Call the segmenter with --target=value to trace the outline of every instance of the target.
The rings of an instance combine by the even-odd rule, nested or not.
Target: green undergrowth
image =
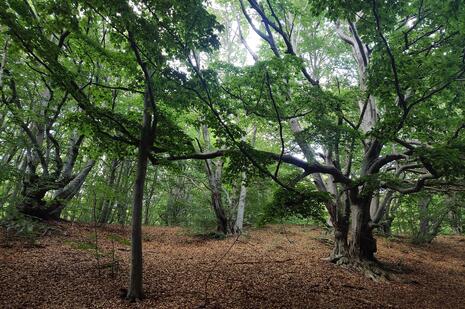
[[[25,241],[28,244],[33,245],[37,244],[38,238],[41,236],[46,234],[49,230],[53,230],[53,228],[46,224],[34,218],[20,213],[16,211],[12,211],[7,213],[4,217],[0,219],[0,227],[4,230],[5,236],[5,241],[7,246],[11,245],[11,242],[15,240]]]

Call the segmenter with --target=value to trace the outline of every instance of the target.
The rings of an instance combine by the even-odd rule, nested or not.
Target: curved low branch
[[[328,174],[333,176],[335,182],[347,184],[351,184],[352,180],[344,175],[340,170],[333,166],[320,164],[319,162],[309,163],[291,155],[282,155],[270,152],[253,149],[254,150],[249,151],[249,155],[254,155],[274,160],[279,162],[280,161],[299,168],[303,169],[307,175],[318,173]],[[201,160],[210,159],[226,155],[235,151],[234,150],[228,149],[224,149],[211,152],[186,154],[177,156],[173,155],[163,159],[171,161],[194,159]]]

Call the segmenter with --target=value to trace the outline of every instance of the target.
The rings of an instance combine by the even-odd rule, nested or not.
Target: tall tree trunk
[[[142,243],[142,217],[143,195],[145,179],[146,175],[150,143],[149,136],[144,129],[139,146],[136,174],[136,179],[134,187],[134,194],[132,220],[132,226],[131,239],[132,243],[131,248],[131,266],[129,288],[127,298],[133,300],[143,298],[143,286],[142,288],[143,276]]]
[[[128,31],[128,36],[129,42],[137,60],[138,64],[144,73],[145,85],[144,102],[143,123],[140,140],[138,148],[138,154],[136,174],[136,180],[134,186],[134,194],[132,220],[132,228],[131,237],[132,241],[131,250],[131,263],[129,283],[127,298],[132,301],[143,298],[143,269],[142,246],[142,222],[143,200],[148,161],[149,155],[155,138],[157,123],[156,104],[154,94],[154,89],[152,79],[152,75],[149,70],[139,51],[139,49],[131,31]]]
[[[177,206],[179,190],[178,185],[179,185],[177,180],[175,184],[171,189],[170,189],[168,198],[167,199],[166,210],[162,215],[166,224],[169,226],[178,224],[178,216],[177,218],[178,212]]]
[[[149,192],[149,196],[145,204],[144,212],[144,216],[143,225],[149,225],[150,219],[149,221],[149,217],[151,202],[152,198],[154,189],[154,187],[152,186]]]
[[[225,234],[229,234],[229,223],[223,206],[222,197],[222,174],[223,162],[220,158],[215,161],[211,159],[205,160],[205,165],[210,187],[212,208],[213,208],[217,221],[217,231]],[[208,128],[206,125],[202,125],[202,133],[206,148],[210,151],[211,145],[210,140],[210,136]]]
[[[217,220],[217,231],[225,234],[225,235],[229,233],[228,226],[228,219],[224,210],[223,205],[221,191],[221,167],[217,166],[215,170],[215,176],[213,176],[210,184],[211,188],[211,197],[213,209],[215,213]]]
[[[129,289],[128,290],[127,298],[131,300],[139,299],[143,299],[143,269],[142,246],[142,218],[143,196],[147,170],[149,152],[153,142],[151,121],[152,117],[146,107],[144,114],[144,125],[141,134],[141,138],[138,149],[138,154],[136,174],[136,178],[134,188],[134,193],[132,219],[131,244],[131,263]]]

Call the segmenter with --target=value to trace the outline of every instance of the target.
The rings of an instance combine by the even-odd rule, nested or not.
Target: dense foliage
[[[186,225],[195,233],[234,234],[268,222],[319,223],[333,228],[335,242],[331,260],[340,263],[375,263],[376,241],[373,231],[387,235],[408,234],[416,243],[430,242],[440,233],[465,233],[464,177],[465,173],[465,3],[456,0],[366,1],[274,0],[204,1],[200,0],[100,1],[7,0],[0,3],[0,44],[2,48],[0,68],[0,218],[4,227],[31,234],[35,227],[26,223],[29,218],[132,225],[133,246],[129,299],[142,298],[142,272],[141,225]]]

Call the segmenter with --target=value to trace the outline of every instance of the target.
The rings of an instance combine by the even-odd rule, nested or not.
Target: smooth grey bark
[[[70,144],[68,148],[68,153],[62,170],[60,174],[60,178],[63,179],[67,179],[71,178],[74,166],[76,162],[79,153],[79,149],[84,139],[84,135],[78,135],[78,134],[74,132],[72,137],[70,141]]]
[[[432,195],[427,195],[421,197],[418,202],[419,212],[419,221],[418,232],[414,235],[413,240],[416,243],[428,243],[432,242],[439,232],[443,220],[449,211],[447,206],[445,209],[439,216],[437,216],[433,219],[430,213],[430,208],[432,200]]]
[[[348,244],[348,240],[349,222],[339,222],[335,224],[334,233],[334,244],[333,249],[329,258],[330,261],[338,263],[343,263],[346,261],[343,259],[347,258],[349,249]]]
[[[239,195],[236,218],[234,226],[234,233],[238,233],[242,232],[243,228],[244,216],[246,202],[247,188],[246,184],[247,178],[246,172],[242,172],[241,186]]]
[[[395,213],[400,204],[399,197],[395,196],[393,191],[388,191],[385,195],[382,205],[382,209],[376,213],[374,218],[371,220],[376,224],[378,224],[379,228],[385,235],[390,236],[392,235],[392,224],[395,218]]]
[[[351,239],[349,243],[349,257],[354,260],[359,261],[375,261],[374,253],[377,251],[376,242],[373,236],[373,225],[372,217],[376,217],[376,222],[380,219],[384,210],[380,206],[379,197],[375,192],[366,192],[362,198],[357,191],[350,199]],[[363,43],[359,35],[355,24],[349,21],[348,23],[349,35],[344,31],[338,21],[336,24],[336,32],[343,41],[350,45],[352,49],[352,53],[357,64],[359,81],[359,89],[365,92],[367,89],[367,70],[369,63],[370,55],[370,51],[367,45]],[[376,124],[378,120],[376,101],[372,95],[368,95],[367,99],[358,101],[361,117],[360,130],[364,133],[370,132]],[[382,147],[376,140],[368,138],[365,141],[365,151],[360,174],[363,176],[369,174],[369,166],[380,154]],[[347,170],[350,171],[351,163],[349,160]]]
[[[81,171],[62,189],[57,193],[55,194],[53,199],[51,202],[49,207],[54,207],[50,212],[50,216],[57,219],[60,218],[60,215],[66,204],[68,202],[78,193],[84,182],[86,178],[95,164],[95,160],[89,160]]]
[[[216,216],[217,220],[217,231],[227,234],[229,233],[229,224],[228,219],[225,212],[222,199],[222,178],[223,160],[218,160],[212,164],[214,165],[210,165],[210,170],[213,166],[213,170],[209,177],[209,183],[211,190],[211,196],[212,206]]]
[[[429,223],[430,225],[429,214],[428,210],[432,197],[430,196],[427,196],[420,198],[419,205],[419,212],[420,216],[419,225],[419,238],[426,238],[428,234],[429,230]]]
[[[234,227],[234,233],[238,233],[242,232],[243,229],[244,215],[246,205],[247,187],[247,175],[244,171],[241,174],[241,183],[238,201],[237,206],[237,213],[235,222]],[[256,137],[257,128],[254,124],[252,131],[251,146],[253,147],[255,143]]]
[[[114,198],[105,198],[103,202],[102,209],[101,213],[98,220],[98,223],[102,224],[108,222],[112,208],[112,205]],[[108,181],[108,185],[113,191],[116,179],[116,175],[117,167],[119,162],[116,160],[112,160],[112,162],[110,168],[110,175]]]
[[[83,169],[67,184],[64,188],[60,190],[54,195],[54,199],[68,201],[78,192],[92,168],[95,164],[95,160],[88,160]]]
[[[72,144],[70,152],[73,152],[68,157],[68,163],[64,166],[62,171],[53,173],[53,175],[45,174],[39,176],[36,174],[34,166],[38,166],[37,157],[33,157],[29,154],[26,158],[29,174],[26,170],[27,175],[24,180],[20,200],[21,200],[17,207],[22,212],[28,215],[34,216],[45,219],[59,219],[61,212],[66,205],[80,189],[85,180],[92,168],[95,164],[95,160],[90,160],[86,163],[81,171],[75,175],[72,175],[72,171],[76,162],[80,143],[78,145]],[[44,201],[45,194],[50,191],[54,191],[52,200],[49,202]],[[66,175],[65,177],[61,177],[57,179],[58,175]]]
[[[394,198],[394,191],[390,190],[388,190],[384,195],[384,196],[381,202],[380,200],[380,196],[379,192],[373,200],[370,206],[370,212],[371,220],[374,224],[378,224],[385,216],[385,214],[391,203]]]

